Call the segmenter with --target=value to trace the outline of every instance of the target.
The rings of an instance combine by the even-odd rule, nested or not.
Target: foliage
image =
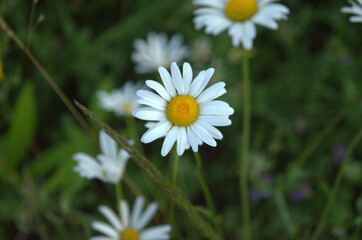
[[[316,227],[333,186],[339,167],[333,161],[333,149],[339,145],[348,146],[361,126],[362,107],[361,98],[362,55],[359,35],[360,25],[350,23],[347,16],[339,11],[346,1],[303,1],[287,0],[282,2],[291,9],[289,20],[281,22],[279,31],[271,31],[259,28],[251,58],[252,100],[252,131],[250,164],[250,188],[263,195],[252,195],[259,201],[252,201],[251,215],[253,239],[308,239]],[[0,239],[88,239],[92,236],[91,221],[100,218],[96,206],[103,204],[114,207],[115,194],[111,186],[97,181],[81,179],[72,169],[75,164],[71,156],[77,152],[86,152],[93,156],[100,150],[74,118],[26,56],[4,32],[0,31],[1,58],[5,76],[0,82]],[[85,105],[111,127],[127,136],[126,121],[100,109],[97,104],[96,91],[121,87],[126,80],[141,81],[158,78],[155,74],[135,75],[130,57],[133,50],[132,42],[136,38],[144,38],[149,31],[165,32],[169,35],[180,32],[191,49],[196,38],[205,36],[203,32],[195,30],[192,21],[192,1],[173,0],[101,1],[72,0],[39,1],[35,9],[31,41],[28,41],[32,1],[18,0],[2,0],[0,4],[0,14],[28,46],[70,99],[75,99]],[[235,109],[231,126],[221,129],[224,136],[216,148],[202,146],[200,152],[203,162],[203,172],[214,199],[218,216],[210,216],[197,180],[195,159],[189,150],[180,159],[178,186],[206,220],[215,217],[221,222],[225,239],[241,239],[241,225],[237,162],[241,141],[242,115],[241,49],[233,49],[226,32],[217,37],[207,36],[212,42],[212,55],[203,62],[197,61],[192,57],[188,60],[197,71],[213,66],[217,71],[212,81],[225,81],[228,92],[223,98]],[[362,225],[361,163],[362,147],[358,144],[344,170],[344,177],[321,239],[359,239]],[[167,222],[170,200],[132,161],[127,167],[128,186],[133,184],[138,188],[124,187],[126,199],[135,199],[135,192],[140,191],[150,200],[158,200],[161,214],[154,221]],[[161,140],[143,146],[146,155],[164,176],[171,178],[171,161],[160,156]],[[177,208],[175,218],[180,239],[202,239],[197,227]],[[305,183],[310,184],[305,199],[296,202],[291,195]],[[327,132],[322,130],[343,111],[347,111]],[[301,164],[295,164],[311,145],[313,150]],[[140,120],[137,124],[140,135],[146,130]],[[100,130],[96,124],[90,124],[96,134]],[[46,17],[37,25],[40,14]],[[321,135],[318,143],[312,140]]]

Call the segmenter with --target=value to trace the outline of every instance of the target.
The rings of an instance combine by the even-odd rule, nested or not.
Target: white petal
[[[190,126],[189,127],[188,125],[187,130],[188,139],[193,151],[196,152],[198,152],[198,138],[196,134],[194,132]]]
[[[91,237],[90,240],[114,240],[114,238],[112,238],[101,236],[97,236],[95,237]]]
[[[193,3],[195,5],[202,5],[216,8],[223,9],[224,9],[226,2],[227,1],[221,0],[194,0]]]
[[[196,100],[197,100],[198,103],[202,103],[210,101],[220,96],[226,92],[225,88],[224,90],[225,84],[224,82],[220,82],[218,83],[217,83],[208,88],[199,95]]]
[[[211,134],[213,138],[218,139],[219,139],[219,140],[223,138],[223,136],[221,132],[216,128],[205,122],[198,120],[197,119],[196,123],[207,131]]]
[[[243,25],[243,23],[237,22],[238,23],[233,23],[230,27],[228,31],[229,36],[232,38],[232,45],[235,47],[239,47],[241,44],[244,33],[243,30],[244,30]]]
[[[97,178],[103,181],[104,181],[104,179],[102,173],[102,168],[100,164],[92,157],[86,154],[82,153],[77,153],[72,156],[73,159],[78,162],[78,165],[73,168],[74,171],[79,173],[80,176],[88,179]]]
[[[176,140],[178,135],[179,127],[175,126],[169,131],[169,132],[166,136],[161,150],[161,154],[163,157],[167,155],[171,149]]]
[[[146,209],[143,214],[139,217],[137,227],[138,225],[138,229],[143,229],[151,220],[155,214],[158,208],[158,204],[154,202],[152,202]]]
[[[122,219],[122,222],[124,226],[129,226],[130,216],[130,211],[128,203],[124,200],[121,200],[120,203],[120,207]]]
[[[352,16],[351,18],[350,16],[350,21],[353,23],[361,23],[362,21],[362,16]]]
[[[171,69],[172,79],[175,87],[179,95],[183,95],[184,93],[184,88],[182,76],[179,68],[176,63],[177,62],[173,62],[171,65]]]
[[[231,120],[226,116],[217,116],[201,115],[198,119],[202,121],[206,122],[211,125],[214,126],[227,126],[231,125]]]
[[[188,142],[188,139],[186,133],[186,128],[184,127],[180,127],[180,129],[178,133],[177,142],[177,154],[180,156],[184,153],[186,146]]]
[[[234,112],[233,108],[230,107],[227,103],[222,101],[215,100],[201,105],[200,106],[200,114],[203,115],[232,115]]]
[[[136,199],[132,210],[131,221],[132,226],[137,230],[141,229],[138,227],[139,218],[143,209],[145,200],[142,196],[138,196]]]
[[[143,107],[145,108],[140,108],[133,111],[132,114],[135,117],[143,120],[154,121],[160,121],[167,118],[164,111],[157,110],[153,108],[149,107]]]
[[[164,87],[159,83],[155,81],[151,80],[146,80],[146,85],[151,88],[155,90],[159,95],[168,101],[172,100],[171,99],[171,97]]]
[[[122,228],[121,223],[118,216],[108,207],[106,206],[99,206],[99,210],[113,226],[116,230],[121,231]]]
[[[207,144],[211,146],[216,147],[217,144],[213,137],[212,138],[211,134],[206,131],[206,130],[196,123],[192,124],[191,127],[192,129],[200,139]]]
[[[97,221],[92,223],[92,227],[93,229],[102,233],[112,238],[118,238],[118,232],[110,226],[107,224],[100,222]]]
[[[204,82],[205,76],[205,71],[201,71],[196,78],[195,78],[191,84],[189,94],[191,97],[195,97],[202,84],[203,80]]]
[[[191,66],[188,62],[185,62],[183,65],[183,75],[184,89],[185,87],[184,92],[186,94],[190,93],[189,92],[192,80],[193,74]]]
[[[170,238],[171,226],[172,225],[163,225],[159,226],[156,226],[148,228],[141,233],[141,239],[144,240],[167,240]]]
[[[159,67],[158,70],[160,74],[162,80],[165,87],[165,88],[171,97],[175,97],[176,95],[176,91],[172,81],[172,79],[168,71],[163,67]]]
[[[103,154],[113,159],[115,159],[116,158],[118,149],[117,148],[117,144],[105,131],[101,130],[99,136],[100,146]]]
[[[167,120],[163,120],[150,128],[142,137],[141,140],[141,142],[145,143],[149,143],[163,136],[164,136],[164,134],[170,130],[172,126],[171,122]]]
[[[210,68],[208,69],[207,69],[205,73],[205,77],[199,89],[198,90],[195,95],[195,98],[198,97],[199,94],[203,91],[213,75],[215,70],[213,69],[215,68]]]
[[[145,105],[159,110],[164,111],[165,111],[166,107],[166,104],[162,106],[158,104],[157,104],[154,102],[147,101],[143,99],[140,99],[136,102],[139,104]]]
[[[153,106],[155,105],[161,107],[161,109],[165,109],[165,108],[167,104],[166,100],[161,97],[158,95],[149,91],[145,90],[138,90],[136,94],[142,99],[145,100],[146,103],[142,103],[143,104],[149,105]],[[147,104],[148,101],[150,103],[148,104]]]

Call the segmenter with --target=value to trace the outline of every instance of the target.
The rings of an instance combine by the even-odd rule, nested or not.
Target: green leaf
[[[16,168],[19,164],[21,159],[25,157],[33,143],[35,136],[37,122],[36,103],[34,93],[34,87],[32,83],[27,83],[23,88],[20,93],[16,102],[8,133],[6,142],[7,146],[6,151],[9,162],[8,163],[11,168]]]

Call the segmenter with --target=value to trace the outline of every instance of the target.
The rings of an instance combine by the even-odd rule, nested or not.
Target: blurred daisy
[[[215,139],[222,139],[222,134],[215,126],[227,126],[231,124],[229,117],[235,111],[226,102],[213,100],[226,93],[224,81],[217,83],[206,89],[205,88],[212,76],[214,72],[213,68],[200,72],[198,76],[193,80],[193,74],[192,69],[189,63],[183,63],[183,76],[175,61],[171,65],[171,74],[163,67],[159,67],[159,72],[164,86],[157,82],[152,80],[147,80],[146,85],[157,92],[157,94],[146,90],[140,90],[136,92],[139,97],[138,104],[143,104],[149,106],[133,110],[133,116],[143,120],[157,122],[142,136],[141,141],[144,143],[149,143],[159,138],[166,136],[162,146],[161,155],[166,156],[169,152],[177,140],[177,154],[182,155],[189,144],[194,152],[198,152],[198,146],[204,142],[209,145],[214,147],[217,145]]]
[[[362,21],[362,0],[357,0],[357,3],[354,2],[350,0],[349,3],[353,6],[349,7],[343,7],[341,10],[342,13],[348,13],[356,15],[357,16],[352,16],[350,17],[350,21],[354,23],[361,23]]]
[[[229,35],[232,39],[232,43],[234,47],[242,46],[246,49],[252,49],[254,40],[256,36],[256,29],[255,25],[258,24],[271,29],[276,30],[278,26],[275,20],[286,19],[289,13],[289,9],[283,5],[278,3],[273,3],[277,0],[194,0],[193,4],[203,6],[199,9],[195,10],[195,16],[194,21],[196,29],[205,28],[206,33],[216,35],[227,29]]]
[[[209,61],[211,57],[212,53],[212,43],[210,38],[206,37],[199,37],[193,41],[192,46],[192,53],[191,57],[195,63],[201,62],[203,63]]]
[[[157,203],[153,202],[147,207],[143,213],[142,213],[145,201],[143,197],[139,196],[136,199],[131,213],[127,202],[123,200],[121,202],[120,200],[121,220],[113,210],[106,206],[100,206],[99,210],[105,217],[111,225],[97,221],[92,223],[92,227],[93,229],[102,233],[107,236],[99,236],[93,237],[89,240],[166,240],[170,238],[171,225],[163,225],[152,227],[145,229],[146,225],[151,221],[156,212],[158,207]]]
[[[97,96],[99,100],[99,106],[106,111],[110,111],[114,112],[116,116],[130,116],[133,110],[138,107],[137,100],[136,91],[140,89],[140,84],[134,84],[129,81],[124,84],[123,88],[113,90],[109,93],[103,90],[97,92]]]
[[[156,72],[159,66],[167,67],[173,62],[179,62],[189,55],[189,49],[183,45],[183,37],[179,34],[174,35],[169,41],[165,33],[156,33],[152,32],[148,34],[146,41],[142,39],[136,39],[134,42],[134,46],[135,50],[131,57],[133,61],[136,65],[134,70],[138,73],[151,73]]]
[[[119,182],[123,175],[127,162],[130,157],[128,153],[125,150],[121,149],[118,152],[117,143],[113,139],[102,130],[101,129],[99,136],[99,140],[102,153],[97,155],[96,159],[84,153],[77,153],[73,155],[73,159],[79,164],[74,167],[74,171],[78,172],[80,176],[85,178],[90,179],[96,178],[102,181],[115,184]]]

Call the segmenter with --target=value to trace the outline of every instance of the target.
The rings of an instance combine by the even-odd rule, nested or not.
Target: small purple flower
[[[309,184],[307,183],[303,183],[295,190],[290,194],[290,200],[294,202],[297,202],[302,201],[308,199],[311,194],[311,188]]]
[[[340,165],[344,161],[345,155],[347,149],[346,146],[342,145],[339,145],[333,148],[333,160],[336,165]]]
[[[252,204],[256,205],[261,202],[260,201],[264,199],[268,199],[270,196],[269,192],[257,190],[255,189],[250,189],[249,187],[248,192],[249,198]]]

